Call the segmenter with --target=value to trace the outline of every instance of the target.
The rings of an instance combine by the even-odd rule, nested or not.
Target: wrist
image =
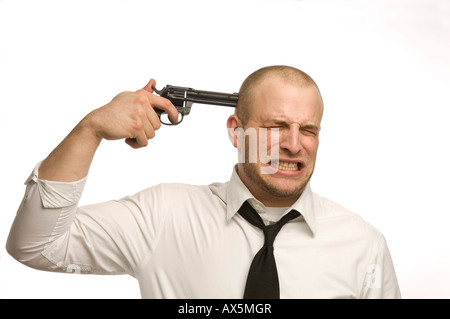
[[[99,145],[103,138],[100,133],[98,129],[97,130],[98,125],[96,125],[95,118],[96,117],[92,116],[92,112],[91,112],[82,119],[77,126],[77,128],[83,136],[93,143]]]

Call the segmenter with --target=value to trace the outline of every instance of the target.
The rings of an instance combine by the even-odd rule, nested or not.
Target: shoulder
[[[221,192],[225,187],[227,183],[214,183],[207,185],[201,185],[181,183],[163,183],[153,187],[153,188],[162,193],[166,195],[177,194],[191,197],[197,195],[201,196],[202,195],[210,196],[214,196]]]
[[[176,194],[183,194],[195,192],[204,192],[208,186],[204,185],[198,185],[183,183],[159,183],[161,184],[154,185],[140,191],[138,194],[152,195],[153,194],[161,195]]]
[[[338,227],[342,230],[344,230],[358,234],[364,234],[365,236],[369,236],[378,241],[384,241],[383,233],[359,214],[350,210],[341,204],[333,200],[326,198],[315,193],[313,193],[314,204],[317,221],[321,224],[325,224],[334,227]]]
[[[183,183],[161,183],[145,189],[133,195],[134,198],[147,202],[155,202],[175,205],[190,202],[195,202],[199,204],[213,200],[221,199],[221,195],[222,191],[225,187],[226,183],[216,183],[208,185],[199,185]]]

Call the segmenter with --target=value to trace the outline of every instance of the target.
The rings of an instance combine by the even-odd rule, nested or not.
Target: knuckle
[[[142,117],[146,116],[146,113],[144,109],[143,108],[139,108],[136,111],[136,115],[140,118],[144,118]]]
[[[136,104],[143,106],[148,104],[148,100],[146,96],[142,93],[138,91],[135,96],[134,100]]]
[[[131,125],[133,129],[137,131],[142,130],[143,126],[143,124],[141,120],[139,119],[137,119],[133,121]]]

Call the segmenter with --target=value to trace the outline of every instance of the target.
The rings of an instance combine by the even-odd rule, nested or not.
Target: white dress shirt
[[[202,186],[179,184],[162,184],[151,187],[131,196],[98,204],[77,207],[87,178],[72,183],[52,182],[38,179],[38,164],[26,182],[27,189],[10,232],[7,244],[8,252],[17,260],[31,267],[48,271],[105,274],[129,274],[138,280],[142,298],[242,298],[249,268],[254,255],[263,245],[264,237],[261,230],[245,221],[237,212],[243,202],[248,200],[268,223],[276,221],[281,215],[295,208],[302,215],[283,226],[274,243],[274,251],[278,272],[281,298],[401,298],[391,257],[383,235],[360,217],[339,205],[312,192],[309,184],[293,206],[285,209],[267,208],[251,195],[234,168],[230,181]]]

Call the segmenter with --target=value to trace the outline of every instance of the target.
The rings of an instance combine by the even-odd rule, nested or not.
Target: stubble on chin
[[[301,182],[293,188],[282,188],[274,184],[276,183],[271,183],[269,174],[261,174],[260,167],[256,164],[241,163],[238,167],[238,174],[246,185],[245,181],[249,182],[253,185],[257,185],[258,189],[262,194],[266,194],[275,197],[284,198],[295,197],[299,197],[302,193],[305,188],[311,177],[312,173],[308,176],[305,181]],[[250,188],[248,184],[247,187]]]

